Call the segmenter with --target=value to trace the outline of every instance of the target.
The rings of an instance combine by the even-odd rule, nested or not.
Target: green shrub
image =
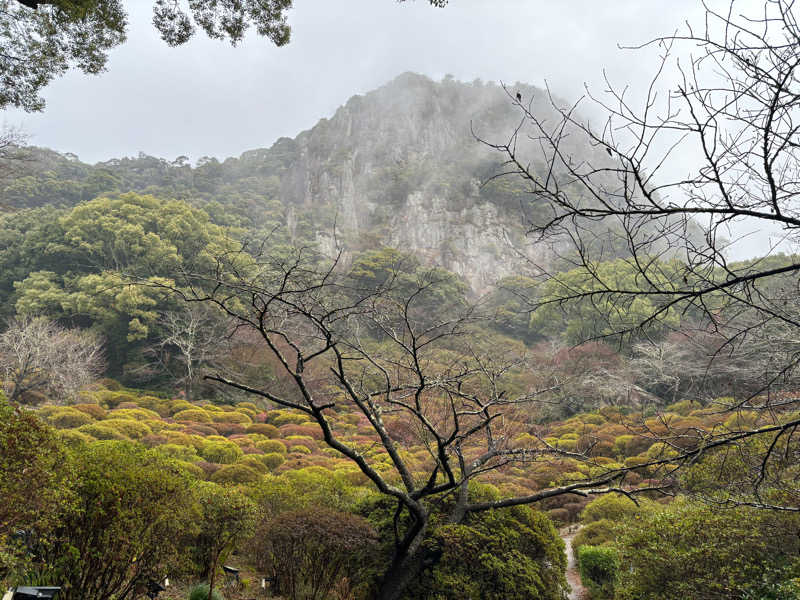
[[[209,590],[209,584],[200,584],[191,588],[188,598],[188,600],[208,600]],[[212,600],[224,600],[220,592],[215,588],[212,593]]]
[[[47,422],[59,429],[67,429],[76,428],[93,422],[94,420],[91,416],[81,411],[71,407],[61,407],[56,410],[46,417]]]
[[[290,446],[289,451],[290,453],[307,454],[311,454],[313,450],[304,445],[297,444]]]
[[[104,425],[112,428],[120,432],[130,439],[136,440],[140,440],[146,436],[152,434],[152,432],[148,426],[138,421],[125,419],[107,419],[101,422]]]
[[[609,543],[613,543],[616,537],[617,531],[620,527],[620,523],[616,523],[608,519],[601,519],[589,523],[583,526],[573,539],[572,545],[576,555],[582,546],[600,546]]]
[[[205,479],[206,475],[205,471],[194,463],[180,460],[174,461],[181,469],[189,474],[193,477],[197,479]]]
[[[264,423],[256,423],[249,425],[246,429],[246,433],[251,434],[261,434],[269,438],[275,438],[279,437],[279,431],[277,427],[273,425]]]
[[[167,443],[156,447],[158,452],[175,459],[189,462],[199,459],[194,447],[171,443]]]
[[[262,458],[263,455],[246,455],[236,464],[243,464],[253,469],[262,474],[266,474],[269,470],[267,466],[263,461]]]
[[[250,466],[242,463],[224,465],[212,475],[210,479],[213,482],[219,484],[241,484],[258,482],[263,475]]]
[[[679,498],[668,506],[641,518],[627,521],[616,541],[622,566],[616,585],[616,593],[618,600],[634,600],[656,598],[660,600],[674,600],[730,598],[768,600],[790,600],[798,596],[773,594],[773,589],[800,575],[800,517],[793,513],[745,508],[725,509],[687,501]]]
[[[103,386],[108,390],[113,391],[120,391],[124,388],[120,383],[115,380],[111,378],[103,378],[98,381],[99,384]]]
[[[260,456],[261,461],[269,470],[273,471],[283,464],[285,461],[284,455],[280,453],[271,452]]]
[[[91,403],[85,403],[83,404],[79,404],[73,405],[72,409],[73,408],[89,415],[95,419],[99,420],[105,418],[107,411],[103,408],[97,404]]]
[[[173,415],[173,418],[177,421],[189,421],[201,423],[211,423],[212,419],[211,416],[207,410],[196,408],[181,410]]]
[[[252,425],[252,420],[248,415],[238,412],[222,412],[216,413],[217,412],[211,414],[212,420],[216,423],[226,423],[246,425]]]
[[[160,416],[157,412],[144,408],[138,407],[136,408],[119,408],[110,412],[107,418],[120,418],[140,421],[155,420],[160,420]]]
[[[616,548],[609,546],[590,546],[586,545],[579,548],[578,555],[579,568],[582,582],[592,592],[592,598],[601,599],[614,597],[614,587],[619,569],[619,558]]]
[[[255,447],[267,453],[275,453],[286,454],[286,448],[285,444],[277,440],[266,440],[255,443]]]
[[[59,431],[58,438],[65,446],[77,446],[94,441],[94,439],[90,436],[76,430],[69,429],[65,430]]]
[[[173,415],[181,411],[185,410],[196,409],[196,406],[187,401],[183,399],[174,399],[166,402],[165,408],[168,412],[168,415]]]
[[[231,464],[236,462],[244,453],[239,446],[232,442],[228,441],[223,438],[224,441],[206,441],[197,451],[206,461],[223,464]]]
[[[137,397],[131,393],[123,391],[116,392],[106,391],[102,391],[98,394],[100,401],[99,403],[107,408],[112,409],[125,402],[136,403]]]
[[[304,415],[297,413],[282,412],[276,411],[278,414],[272,412],[268,414],[268,421],[277,427],[288,424],[298,424],[307,422],[308,418]]]
[[[79,427],[77,431],[88,435],[98,440],[129,440],[128,437],[116,429],[108,425],[104,422],[92,423]]]
[[[191,514],[194,503],[190,479],[170,460],[131,442],[95,442],[75,449],[67,458],[76,506],[61,512],[58,525],[36,547],[36,559],[47,571],[48,581],[56,581],[64,587],[58,597],[66,600],[106,600],[125,597],[126,591],[132,589],[143,572],[172,571],[179,566],[183,532],[192,524]],[[135,569],[131,564],[131,556],[136,558]]]
[[[625,519],[638,516],[652,511],[654,507],[653,502],[643,498],[638,498],[639,506],[627,497],[616,494],[606,494],[598,497],[585,506],[581,514],[581,521],[586,524],[604,519],[619,523],[621,521]]]

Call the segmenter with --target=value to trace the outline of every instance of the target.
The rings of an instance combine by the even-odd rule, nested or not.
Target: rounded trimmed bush
[[[148,435],[152,434],[152,432],[148,426],[138,421],[118,418],[102,420],[102,424],[110,427],[122,433],[128,438],[136,440],[140,440]]]
[[[312,450],[306,446],[298,444],[290,446],[289,451],[290,453],[301,454],[311,454]]]
[[[199,434],[205,436],[215,436],[219,434],[216,428],[212,426],[207,424],[202,424],[194,423],[185,429],[185,433],[190,433],[195,435]]]
[[[186,461],[190,462],[198,459],[197,451],[191,446],[187,446],[167,443],[157,447],[157,451],[171,457],[182,461]]]
[[[274,452],[272,453],[264,454],[259,457],[262,463],[271,471],[273,471],[279,467],[285,462],[285,458],[283,454]]]
[[[185,446],[194,446],[193,440],[191,436],[185,433],[176,431],[165,431],[161,433],[167,440],[168,443],[177,444]]]
[[[174,414],[183,410],[193,409],[197,408],[197,407],[184,399],[179,398],[166,401],[165,406],[168,411],[169,416]]]
[[[233,464],[243,456],[243,452],[240,447],[233,443],[226,440],[224,441],[206,441],[198,450],[199,455],[208,461],[223,464]]]
[[[128,437],[116,429],[108,425],[107,425],[105,421],[92,423],[79,427],[77,431],[88,435],[98,440],[110,440],[131,441]]]
[[[175,462],[177,463],[181,468],[192,476],[198,479],[205,479],[206,475],[205,471],[194,463],[179,460]]]
[[[59,432],[58,436],[62,443],[68,446],[75,446],[94,441],[94,438],[86,434],[76,430],[71,429],[67,429]]]
[[[160,420],[160,415],[154,411],[144,408],[136,407],[134,408],[118,408],[110,412],[107,416],[107,418],[117,418],[130,419],[139,421],[156,420]]]
[[[268,467],[262,462],[261,457],[263,455],[246,455],[236,464],[242,464],[252,468],[261,474],[265,474],[269,472]]]
[[[263,435],[269,438],[275,438],[279,437],[279,431],[277,427],[273,425],[264,423],[253,423],[247,427],[245,431],[249,434],[254,433]]]
[[[215,422],[214,427],[220,435],[227,436],[242,434],[246,431],[244,425],[238,423],[222,422]]]
[[[103,408],[97,404],[91,403],[85,403],[83,404],[79,404],[73,405],[72,409],[73,408],[89,415],[95,419],[98,420],[105,418],[107,411]]]
[[[86,413],[71,407],[60,407],[47,416],[46,421],[58,429],[69,429],[76,428],[94,422],[93,417]]]
[[[287,450],[285,444],[280,441],[271,439],[262,441],[256,443],[255,446],[260,449],[266,453],[275,453],[286,454]]]
[[[261,480],[262,474],[252,467],[241,463],[229,464],[222,467],[210,476],[210,480],[215,483],[220,484],[238,484],[253,483]]]
[[[110,409],[114,408],[125,402],[136,403],[137,398],[133,393],[122,391],[117,392],[99,392],[100,400],[100,404],[105,406]]]
[[[226,423],[244,425],[248,425],[252,424],[252,419],[247,415],[240,412],[231,411],[227,412],[211,413],[212,420],[216,423]]]
[[[290,412],[278,410],[279,411],[270,411],[267,415],[267,422],[279,427],[282,425],[291,424],[298,424],[305,423],[309,420],[304,414]]]
[[[146,436],[139,441],[146,447],[151,448],[163,445],[168,443],[168,439],[164,436],[155,433],[150,435]]]
[[[196,408],[181,410],[173,415],[173,419],[176,421],[188,421],[202,423],[211,423],[212,421],[211,415],[204,409]]]

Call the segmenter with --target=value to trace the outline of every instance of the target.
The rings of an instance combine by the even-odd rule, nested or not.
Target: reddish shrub
[[[238,423],[218,422],[214,424],[214,427],[220,435],[227,436],[225,437],[235,434],[244,434],[245,430],[245,426]]]
[[[318,426],[314,425],[305,425],[287,424],[278,428],[282,437],[286,437],[296,435],[302,435],[311,437],[317,440],[321,440],[323,436],[322,432]]]
[[[222,465],[205,461],[199,461],[194,464],[202,470],[204,474],[206,479],[210,478]]]
[[[141,439],[141,443],[150,448],[164,444],[168,443],[168,440],[165,436],[156,434],[150,434]]]
[[[269,438],[276,438],[280,436],[278,428],[273,425],[264,423],[255,423],[250,425],[246,429],[246,433],[255,433],[259,434],[264,435]]]
[[[106,410],[97,404],[77,404],[71,407],[82,412],[89,415],[95,419],[103,419],[106,415]]]
[[[183,431],[188,434],[193,434],[206,436],[211,435],[220,435],[216,428],[206,424],[193,423],[188,425]]]

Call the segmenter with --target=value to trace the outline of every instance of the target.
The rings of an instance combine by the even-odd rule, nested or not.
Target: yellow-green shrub
[[[251,433],[260,434],[265,436],[269,438],[276,438],[280,435],[279,431],[277,427],[271,424],[263,423],[254,423],[249,425],[246,429],[246,433],[251,434]]]
[[[115,419],[119,418],[124,419],[131,419],[139,421],[156,420],[160,420],[160,415],[154,411],[143,408],[126,408],[122,409],[116,409],[107,414],[107,419]]]
[[[212,416],[204,409],[196,408],[181,410],[173,415],[173,419],[177,421],[191,421],[201,423],[212,423]]]
[[[189,446],[168,443],[156,447],[157,451],[171,457],[181,461],[190,462],[198,459],[197,453],[193,447]]]
[[[285,461],[284,454],[273,452],[262,455],[259,457],[264,465],[270,470],[273,471],[282,465]],[[285,454],[285,448],[284,451]]]
[[[207,441],[197,450],[201,457],[210,462],[225,464],[231,464],[236,462],[243,454],[242,448],[231,442],[226,440],[224,441]]]
[[[243,464],[248,466],[252,468],[260,473],[265,474],[269,472],[268,468],[261,459],[262,455],[246,455],[236,464]]]
[[[86,434],[98,440],[126,440],[131,441],[128,437],[113,427],[108,425],[104,420],[103,422],[97,422],[84,425],[78,428],[79,432]]]
[[[285,454],[287,450],[285,444],[280,441],[276,440],[265,440],[256,443],[255,446],[266,453],[276,453]]]
[[[230,464],[224,466],[211,475],[210,481],[219,484],[237,484],[254,483],[258,481],[262,478],[262,474],[246,464]]]
[[[58,436],[62,443],[68,446],[73,446],[94,441],[94,438],[77,430],[67,429],[59,432]]]
[[[205,479],[205,472],[199,467],[193,463],[184,461],[177,460],[176,462],[181,468],[189,473],[194,477],[201,479]]]
[[[113,418],[104,420],[101,423],[123,433],[127,437],[135,440],[139,440],[152,433],[149,427],[143,423],[138,421],[125,419],[117,419]]]
[[[85,413],[97,420],[103,419],[106,415],[107,412],[104,408],[97,404],[91,403],[87,403],[83,404],[79,404],[73,405],[75,409]]]
[[[267,421],[277,427],[288,424],[299,424],[307,422],[308,418],[304,415],[299,413],[294,413],[279,411],[271,411],[267,416]]]
[[[166,415],[173,415],[181,411],[186,410],[195,409],[196,406],[183,399],[173,399],[168,401],[165,405],[165,409],[168,411]]]
[[[55,427],[60,429],[77,428],[95,421],[90,415],[86,413],[71,407],[60,407],[53,411],[46,417],[46,421]]]
[[[215,412],[211,414],[212,422],[223,423],[232,423],[246,425],[252,424],[252,419],[247,415],[240,412],[226,412]]]

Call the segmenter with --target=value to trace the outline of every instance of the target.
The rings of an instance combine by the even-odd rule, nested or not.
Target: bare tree
[[[73,400],[78,392],[97,378],[103,370],[104,364],[102,345],[94,335],[87,331],[65,329],[47,319],[26,317],[12,321],[6,331],[0,334],[0,370],[3,376],[4,389],[10,401],[19,401],[24,399],[26,393],[37,392],[47,394],[51,400],[63,402]]]
[[[524,348],[500,348],[483,328],[485,317],[475,308],[441,293],[444,283],[434,271],[417,271],[413,285],[407,274],[365,286],[336,260],[329,261],[307,250],[299,249],[281,257],[228,252],[210,273],[185,273],[177,291],[187,301],[212,303],[255,334],[276,361],[280,385],[260,386],[221,371],[206,378],[308,416],[320,427],[325,443],[353,462],[378,490],[396,502],[394,557],[380,580],[379,599],[397,599],[417,576],[439,558],[435,551],[422,545],[433,513],[446,497],[453,501],[446,517],[452,523],[460,523],[471,513],[533,503],[564,494],[583,496],[614,492],[631,495],[670,485],[670,472],[663,471],[664,481],[648,488],[628,485],[625,478],[634,468],[605,466],[588,454],[564,451],[532,436],[518,436],[509,423],[525,420],[513,418],[558,391],[558,384],[518,386],[514,378],[530,367]],[[480,501],[470,495],[469,484],[511,464],[553,463],[563,458],[585,461],[593,474],[527,494]],[[370,443],[350,442],[343,434],[343,416],[352,410],[361,415],[371,428]],[[429,456],[423,463],[406,450],[421,444]],[[643,468],[660,469],[676,462],[657,457]],[[686,450],[684,460],[690,459],[694,450]]]
[[[739,224],[775,230],[783,242],[795,242],[800,224],[800,120],[800,29],[793,0],[765,0],[761,3],[705,3],[705,23],[652,41],[642,47],[657,48],[662,58],[639,106],[628,91],[609,84],[606,95],[588,95],[569,107],[550,98],[558,118],[546,120],[508,93],[523,115],[521,123],[508,142],[489,144],[507,157],[506,167],[499,176],[522,177],[545,215],[528,225],[531,237],[554,242],[564,265],[582,274],[580,287],[562,273],[537,265],[558,292],[531,299],[531,311],[556,306],[566,310],[575,305],[609,306],[626,315],[645,305],[648,312],[601,335],[616,337],[645,336],[655,328],[673,329],[676,315],[682,318],[681,330],[692,326],[717,340],[701,367],[708,374],[732,357],[759,356],[760,383],[731,390],[737,397],[723,409],[732,411],[755,410],[762,414],[761,426],[737,430],[705,432],[707,443],[740,447],[749,436],[769,439],[752,472],[758,489],[781,443],[788,444],[800,421],[789,412],[799,403],[796,394],[769,394],[777,386],[791,380],[800,358],[793,340],[800,324],[795,306],[800,262],[796,256],[773,256],[776,247],[765,248],[766,258],[737,264],[728,259],[730,227]],[[599,267],[603,262],[620,256],[633,275],[621,283]],[[607,116],[598,128],[581,118],[578,111],[586,101]],[[529,147],[533,141],[540,149],[535,161],[518,148]],[[770,332],[781,331],[782,351],[774,336],[770,348]],[[577,144],[594,150],[579,156],[573,151]],[[659,358],[652,352],[644,356],[654,369]],[[786,446],[783,457],[794,456],[797,444]],[[687,171],[685,157],[697,157],[696,165]],[[770,506],[774,504],[759,498],[753,505]],[[798,510],[789,502],[780,508]]]
[[[158,353],[161,365],[170,372],[174,361],[179,363],[181,372],[175,375],[175,381],[183,382],[185,398],[192,400],[196,383],[201,380],[207,369],[217,365],[230,354],[231,344],[234,328],[229,317],[212,305],[204,304],[185,304],[178,310],[165,312],[158,318],[158,323],[165,332],[158,346]]]

